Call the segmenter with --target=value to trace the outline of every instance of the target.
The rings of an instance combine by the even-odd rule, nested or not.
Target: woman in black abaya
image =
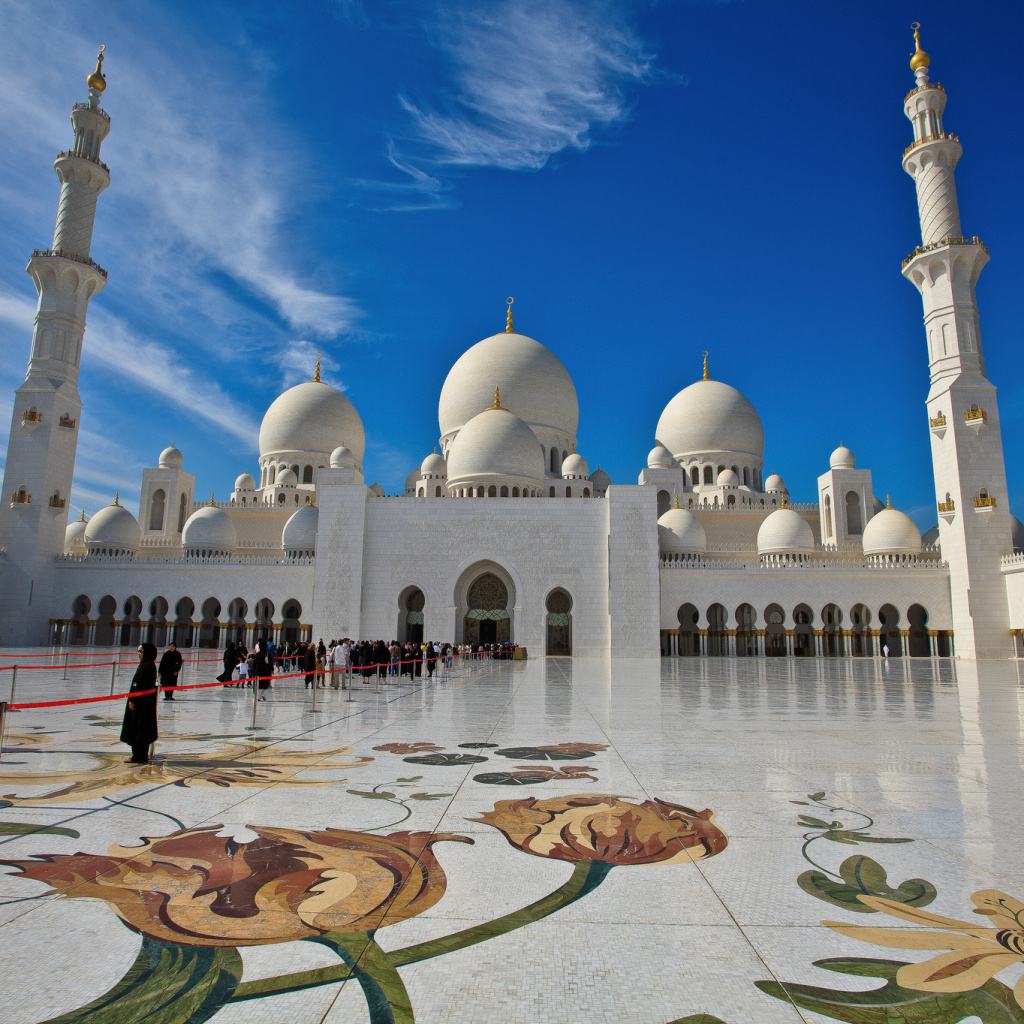
[[[158,739],[157,722],[157,670],[156,666],[157,648],[149,642],[140,645],[138,651],[140,664],[133,677],[125,710],[120,740],[131,747],[132,756],[125,761],[130,764],[144,764],[148,762],[150,745]],[[140,696],[133,696],[138,693],[144,694]]]

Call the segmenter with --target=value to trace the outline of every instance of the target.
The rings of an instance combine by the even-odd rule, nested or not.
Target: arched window
[[[571,498],[571,486],[567,486],[565,490],[565,497],[569,498],[570,496]]]
[[[519,497],[519,488],[517,487],[513,487],[512,490],[512,497]]]
[[[275,483],[276,477],[276,468],[272,466],[269,471],[269,484],[272,485]]]
[[[178,520],[177,525],[177,532],[181,533],[185,524],[187,508],[187,504],[186,493],[180,495]]]
[[[590,492],[589,488],[584,488],[582,496],[586,498],[590,497]]]
[[[497,489],[495,485],[490,485],[488,489],[488,497],[497,497]]]
[[[500,497],[509,497],[509,489],[507,485],[502,485],[500,492]]]
[[[700,481],[700,473],[698,467],[692,467],[690,473],[691,485],[695,487],[699,485]]]
[[[554,498],[555,496],[555,489],[552,485],[549,489],[549,497]]]
[[[729,495],[727,499],[727,503],[730,507],[735,505],[735,495]]]
[[[295,475],[297,480],[298,480],[300,472],[300,468],[298,465],[294,465],[290,468]]]
[[[313,479],[313,469],[312,465],[306,465],[303,470],[302,481],[304,483],[312,483]]]
[[[284,504],[285,500],[285,496],[283,493],[278,495],[278,504]]]
[[[442,495],[441,487],[436,485],[435,490],[435,497],[440,498]]]
[[[713,468],[710,466],[705,466],[703,476],[705,484],[714,484],[714,479]]]
[[[829,495],[826,495],[824,503],[825,517],[825,528],[826,538],[830,539],[833,533],[832,524],[831,499]]]
[[[425,495],[425,490],[422,486],[418,489],[417,496],[420,497],[424,497]]]
[[[159,531],[163,529],[165,516],[166,504],[166,492],[162,489],[158,489],[152,494],[149,526],[149,530],[154,531]]]
[[[567,457],[568,453],[566,450],[563,450],[561,454],[561,461],[564,462]]]
[[[553,473],[557,472],[557,449],[553,447],[550,451],[550,471]]]
[[[860,535],[863,531],[863,523],[859,495],[852,491],[847,493],[846,498],[847,520],[847,530],[850,535]]]
[[[743,482],[744,486],[749,486],[749,467],[743,467]]]

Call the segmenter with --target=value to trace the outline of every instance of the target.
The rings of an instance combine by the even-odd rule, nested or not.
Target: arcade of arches
[[[810,605],[799,604],[788,613],[782,606],[772,603],[760,612],[747,602],[734,609],[732,626],[729,612],[723,604],[715,603],[705,609],[702,626],[701,612],[691,603],[684,603],[677,611],[678,628],[661,630],[661,656],[867,657],[883,655],[887,646],[889,657],[950,657],[953,653],[952,631],[927,629],[928,612],[920,604],[913,604],[903,613],[889,603],[873,611],[859,603],[846,613],[836,604],[826,604],[817,615]]]

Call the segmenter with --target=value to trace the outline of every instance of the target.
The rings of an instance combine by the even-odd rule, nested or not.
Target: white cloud
[[[553,154],[568,148],[586,150],[594,126],[610,126],[627,120],[631,108],[624,88],[651,78],[654,59],[637,35],[619,18],[610,3],[585,3],[580,0],[505,0],[446,8],[437,30],[438,44],[453,64],[455,91],[442,110],[399,97],[413,119],[420,138],[431,146],[434,160],[442,164],[498,167],[517,170],[541,168]]]
[[[318,359],[320,366],[321,380],[344,392],[347,386],[329,379],[332,373],[339,369],[339,364],[329,355],[316,345],[307,340],[294,340],[280,350],[277,357],[278,374],[274,377],[287,387],[301,382],[312,380]]]

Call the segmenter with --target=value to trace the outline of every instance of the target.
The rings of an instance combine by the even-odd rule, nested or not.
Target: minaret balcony
[[[969,409],[965,410],[965,424],[978,434],[987,421],[987,415],[984,409],[974,406]]]
[[[22,422],[22,426],[26,428],[32,428],[41,423],[44,416],[33,407],[23,413]]]
[[[68,414],[63,414],[58,421],[60,427],[71,429],[74,429],[76,425],[76,419],[72,419]]]
[[[10,500],[11,507],[14,507],[31,503],[31,494],[27,492],[24,488],[22,488],[12,494]]]
[[[929,418],[929,423],[931,431],[941,440],[944,436],[946,429],[947,422],[944,413],[940,412],[935,418]]]
[[[986,255],[988,254],[987,248],[978,236],[968,237],[948,236],[934,242],[916,247],[902,262],[903,269],[920,254],[951,245],[972,245],[979,246]]]
[[[931,142],[944,141],[959,143],[959,138],[955,134],[947,133],[937,133],[939,134],[926,135],[910,144],[904,151],[904,157],[918,147]]]
[[[60,494],[56,493],[49,498],[49,505],[51,508],[62,509],[66,507],[66,499],[59,496]]]
[[[58,257],[74,261],[91,267],[97,271],[105,280],[108,276],[107,271],[89,257],[80,255],[63,249],[35,249],[32,254],[32,258],[43,257]]]
[[[974,498],[975,513],[989,519],[996,511],[996,498],[983,491],[980,495]]]
[[[110,171],[108,166],[96,157],[90,154],[82,152],[76,152],[72,150],[59,152],[55,160],[70,157],[84,159],[100,167],[109,175]]]
[[[945,93],[944,87],[939,82],[930,82],[920,86],[916,87],[907,94],[904,99],[904,105],[913,96],[919,93],[930,90],[937,90]]]
[[[947,524],[951,523],[955,518],[955,502],[952,498],[944,502],[938,502],[938,514]]]
[[[103,109],[92,105],[88,103],[75,103],[72,108],[73,111],[78,110],[89,110],[97,114],[109,122],[110,120],[110,115]]]

